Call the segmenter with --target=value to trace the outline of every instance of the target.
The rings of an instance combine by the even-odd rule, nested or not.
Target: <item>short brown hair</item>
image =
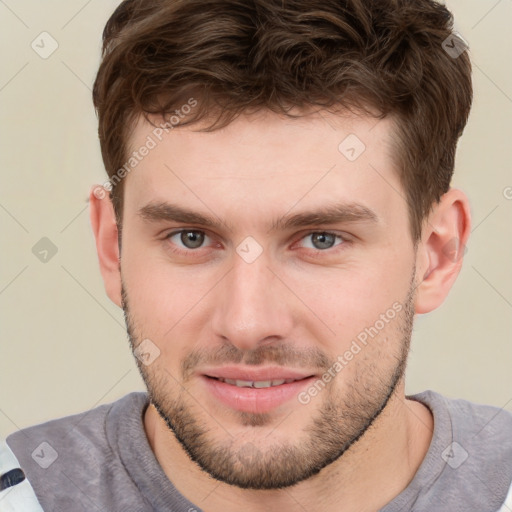
[[[412,238],[416,241],[421,235],[422,221],[449,187],[453,172],[456,145],[467,121],[472,100],[471,65],[466,51],[456,56],[446,51],[446,40],[452,48],[453,16],[444,6],[431,0],[124,0],[108,21],[103,34],[103,58],[94,84],[93,97],[99,120],[99,136],[105,168],[111,179],[126,161],[128,143],[132,128],[140,115],[165,118],[192,96],[199,98],[199,104],[180,126],[214,117],[214,121],[204,130],[212,130],[226,125],[244,111],[266,109],[289,116],[291,106],[301,109],[341,107],[377,113],[377,117],[394,116],[396,148],[394,157],[408,203]],[[112,189],[111,196],[119,224],[122,211],[122,181]]]

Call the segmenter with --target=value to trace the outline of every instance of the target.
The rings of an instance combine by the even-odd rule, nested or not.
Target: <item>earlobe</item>
[[[118,231],[114,209],[109,195],[103,187],[94,186],[91,191],[89,196],[90,208],[90,219],[95,239],[100,268],[107,294],[114,303],[121,307],[121,286],[120,259],[118,241]]]
[[[470,215],[469,200],[463,192],[457,189],[451,189],[444,194],[424,224],[422,240],[418,248],[416,265],[419,282],[417,289],[415,301],[415,313],[420,314],[427,313],[439,307],[446,298],[460,271],[470,232]]]

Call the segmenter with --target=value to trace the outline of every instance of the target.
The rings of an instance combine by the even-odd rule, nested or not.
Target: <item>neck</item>
[[[380,415],[362,437],[343,455],[316,475],[291,487],[274,490],[255,490],[241,489],[213,479],[191,460],[152,405],[147,408],[144,420],[146,433],[153,452],[167,476],[179,492],[192,502],[207,512],[238,512],[242,501],[247,512],[301,512],[305,510],[322,510],[326,512],[374,512],[390,502],[407,487],[424,459],[432,438],[433,420],[430,410],[421,403],[405,399],[403,380]]]

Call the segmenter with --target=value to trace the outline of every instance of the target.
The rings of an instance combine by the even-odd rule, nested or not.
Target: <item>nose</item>
[[[216,336],[228,341],[241,350],[253,350],[262,345],[288,338],[293,326],[293,315],[292,310],[293,304],[290,300],[289,291],[276,275],[277,273],[269,268],[268,260],[262,255],[255,261],[249,264],[235,253],[232,269],[218,285],[212,323],[212,327]]]

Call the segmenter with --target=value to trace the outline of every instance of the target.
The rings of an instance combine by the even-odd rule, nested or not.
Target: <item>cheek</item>
[[[381,256],[372,262],[367,259],[363,262],[353,261],[347,265],[334,268],[311,267],[307,272],[302,268],[286,274],[286,281],[290,288],[304,302],[303,309],[307,309],[305,305],[315,313],[318,324],[320,319],[334,332],[338,343],[344,344],[366,328],[371,326],[397,302],[403,305],[409,289],[412,271],[412,261],[399,260],[396,255],[386,255],[383,250]],[[313,318],[310,314],[302,318]],[[330,334],[324,329],[324,336]],[[393,316],[393,309],[388,316]]]
[[[211,268],[196,269],[171,265],[163,255],[155,255],[155,251],[131,251],[127,247],[122,260],[121,269],[124,287],[128,295],[130,313],[140,332],[146,337],[156,340],[166,349],[169,339],[173,339],[178,332],[182,333],[186,329],[190,329],[189,323],[196,322],[195,333],[204,322],[199,323],[197,319],[203,313],[206,302],[205,298],[218,279],[216,271]]]

